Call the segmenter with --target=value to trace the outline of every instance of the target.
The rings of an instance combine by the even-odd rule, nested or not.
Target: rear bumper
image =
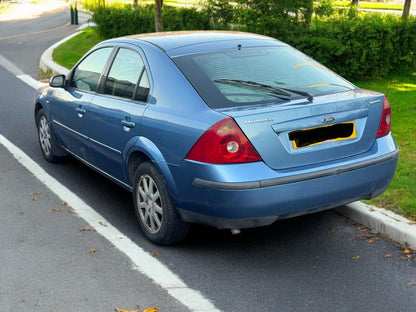
[[[399,152],[393,139],[390,135],[380,139],[370,152],[363,156],[331,164],[326,164],[318,168],[306,168],[296,171],[277,172],[271,169],[261,162],[248,164],[234,165],[210,165],[192,162],[186,162],[183,166],[177,167],[174,176],[181,177],[176,182],[178,194],[173,194],[174,200],[180,214],[184,221],[205,224],[223,228],[245,228],[261,226],[270,224],[277,220],[325,210],[361,199],[368,199],[380,195],[388,186],[394,174],[398,159]]]
[[[268,179],[256,181],[244,182],[220,182],[204,180],[196,177],[193,182],[194,185],[208,188],[228,190],[241,190],[268,187],[298,182],[342,174],[351,171],[358,170],[393,160],[398,158],[399,151],[397,149],[396,151],[385,155],[355,163],[333,168],[321,170],[316,172],[311,172],[282,177]]]

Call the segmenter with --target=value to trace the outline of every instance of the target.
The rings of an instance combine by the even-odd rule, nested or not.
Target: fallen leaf
[[[67,211],[70,213],[76,213],[76,211],[72,209]]]
[[[416,225],[416,221],[411,221],[407,223],[410,225]]]
[[[142,311],[143,312],[155,312],[160,310],[161,309],[156,307],[154,308],[148,308]]]
[[[38,196],[42,194],[39,192],[30,192],[29,194],[33,196]]]
[[[355,260],[356,260],[360,258],[360,256],[358,255],[356,256],[354,256],[350,259]]]
[[[412,252],[409,248],[405,248],[403,251],[404,254],[411,254]]]
[[[335,233],[336,232],[335,229],[331,229],[330,231],[331,233]]]
[[[100,221],[99,224],[103,226],[107,227],[107,225]]]
[[[91,231],[91,228],[87,227],[84,227],[79,230],[81,231]]]
[[[153,258],[154,257],[159,256],[159,252],[155,251],[152,253]]]
[[[60,212],[64,210],[61,208],[57,208],[48,210],[50,212]]]
[[[415,286],[416,284],[414,283],[410,283],[412,282],[408,283],[404,283],[408,286]]]
[[[32,198],[32,201],[37,201],[37,198]]]
[[[391,258],[392,256],[392,254],[388,254],[384,255],[384,258]]]
[[[370,239],[366,241],[368,242],[367,243],[371,244],[371,243],[375,242],[371,239]]]
[[[89,253],[95,253],[96,251],[96,249],[95,248],[91,248],[89,251]]]
[[[118,312],[140,312],[137,310],[129,310],[120,308],[116,308],[115,311]]]
[[[61,205],[66,206],[69,204],[65,201],[62,201]]]
[[[7,211],[12,212],[13,212],[13,209],[11,208]]]

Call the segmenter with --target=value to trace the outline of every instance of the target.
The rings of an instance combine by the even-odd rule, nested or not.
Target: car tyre
[[[172,201],[163,178],[155,167],[149,162],[144,162],[136,169],[133,180],[133,196],[135,211],[140,227],[147,239],[154,243],[162,245],[169,245],[184,239],[189,229],[189,224],[181,220]]]
[[[54,134],[49,121],[43,109],[41,109],[37,114],[36,119],[36,123],[38,131],[38,137],[41,150],[43,156],[47,161],[52,162],[58,162],[67,158],[67,154],[62,148],[57,141]]]

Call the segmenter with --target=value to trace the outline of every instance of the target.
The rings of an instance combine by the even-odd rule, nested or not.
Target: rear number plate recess
[[[345,140],[349,139],[356,138],[355,123],[353,122],[346,122],[348,123],[343,123],[320,127],[300,130],[293,131],[289,133],[289,138],[292,142],[295,149],[320,144],[326,141],[336,141]]]

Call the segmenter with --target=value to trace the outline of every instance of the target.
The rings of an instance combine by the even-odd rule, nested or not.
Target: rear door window
[[[121,48],[117,54],[112,65],[105,83],[103,94],[111,95],[128,99],[135,99],[141,101],[146,101],[149,91],[149,84],[143,60],[139,54],[131,49]]]

